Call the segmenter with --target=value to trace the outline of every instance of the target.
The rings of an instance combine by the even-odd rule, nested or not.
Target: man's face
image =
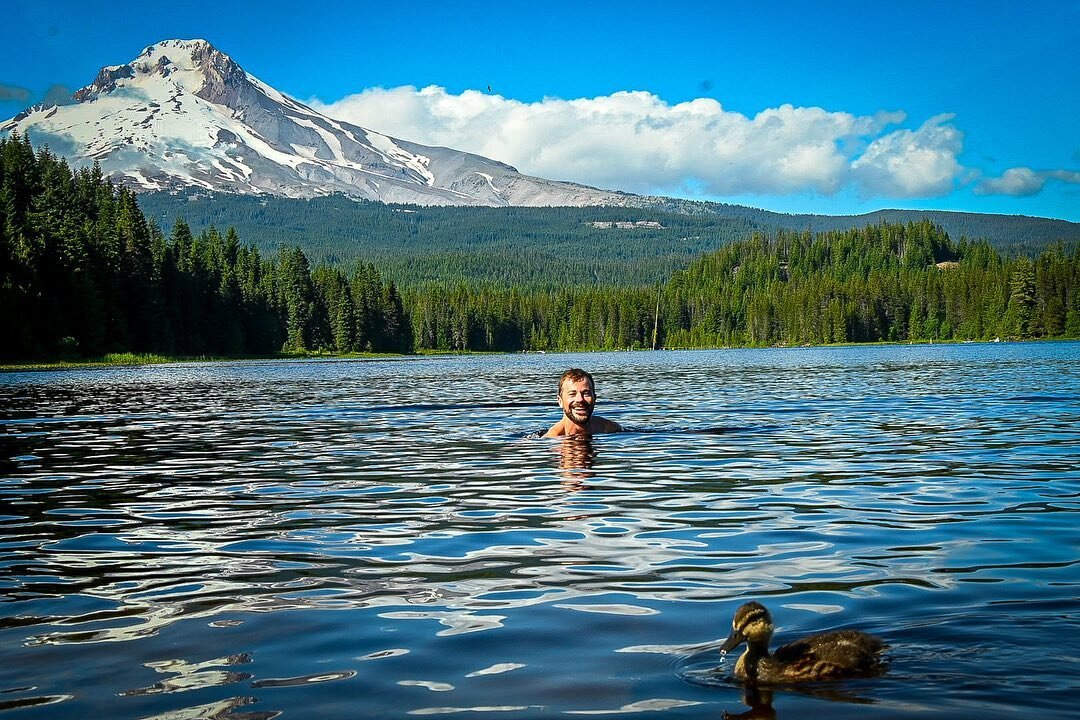
[[[578,425],[584,425],[592,415],[595,405],[595,395],[593,387],[588,379],[575,381],[568,379],[562,383],[559,394],[559,404],[567,418],[572,422]]]

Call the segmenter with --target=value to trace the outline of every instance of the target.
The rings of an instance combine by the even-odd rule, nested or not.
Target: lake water
[[[767,718],[1076,718],[1080,661],[1080,343],[1011,344],[415,358],[354,361],[249,362],[0,374],[0,711],[13,718],[528,718],[563,716],[718,718],[725,713]],[[745,695],[718,651],[738,605],[753,598],[772,609],[779,643],[822,630],[852,626],[880,635],[891,645],[887,675]],[[600,412],[632,430],[579,442],[531,437],[558,419],[554,384],[561,370],[578,364],[597,374]]]

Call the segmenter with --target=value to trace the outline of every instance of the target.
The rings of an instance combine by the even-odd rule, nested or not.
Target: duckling
[[[771,655],[768,647],[774,631],[772,619],[767,609],[758,602],[750,602],[741,606],[736,612],[732,623],[733,631],[720,649],[726,653],[745,641],[748,647],[735,664],[735,676],[749,683],[777,684],[827,680],[880,674],[886,668],[879,655],[888,647],[880,638],[855,630],[840,630],[814,635],[780,647]]]

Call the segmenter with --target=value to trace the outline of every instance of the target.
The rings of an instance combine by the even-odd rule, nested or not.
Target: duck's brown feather
[[[873,675],[881,673],[885,668],[881,655],[887,646],[880,638],[855,630],[841,630],[816,634],[782,646],[773,653],[769,652],[768,645],[773,633],[772,619],[767,609],[759,603],[749,602],[739,608],[733,621],[733,632],[721,649],[727,652],[745,641],[748,647],[736,663],[735,675],[749,682],[760,683],[794,683]]]
[[[770,662],[764,662],[759,669],[759,679],[765,680],[766,674],[774,681],[808,681],[878,674],[882,668],[880,653],[887,647],[880,638],[856,630],[841,630],[814,635],[782,646],[769,656]]]

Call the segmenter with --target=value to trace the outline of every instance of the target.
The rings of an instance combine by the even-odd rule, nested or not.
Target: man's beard
[[[582,404],[579,413],[584,416],[580,420],[573,414],[574,412],[575,404],[570,404],[564,410],[564,416],[576,425],[585,425],[591,417],[595,405],[587,404]]]

